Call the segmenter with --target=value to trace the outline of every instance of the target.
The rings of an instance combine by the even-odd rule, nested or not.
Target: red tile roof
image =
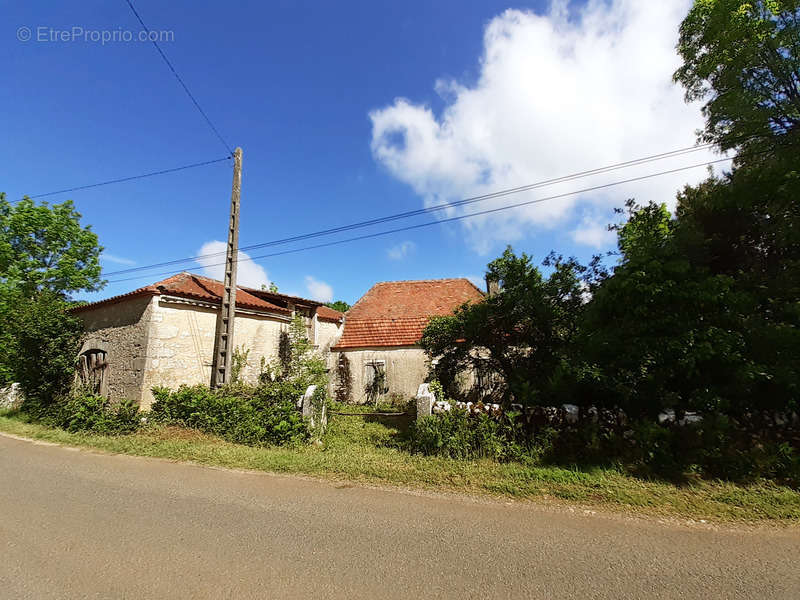
[[[324,321],[337,322],[341,321],[345,314],[324,305],[320,305],[316,310],[317,318]]]
[[[334,350],[361,347],[406,346],[418,344],[424,329],[431,317],[448,315],[465,302],[477,302],[483,299],[483,293],[467,279],[442,279],[436,280],[386,282],[376,284],[346,313],[344,331]]]
[[[184,272],[128,293],[74,308],[72,312],[78,312],[103,305],[116,303],[134,297],[160,294],[204,301],[217,304],[221,303],[221,299],[224,289],[222,282],[202,276]],[[236,302],[237,308],[285,314],[292,314],[288,308],[278,306],[263,299],[257,297],[241,288],[237,287]]]

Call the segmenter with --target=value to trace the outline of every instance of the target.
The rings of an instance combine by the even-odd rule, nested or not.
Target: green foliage
[[[651,204],[640,208],[629,202],[629,220],[619,231],[621,260],[613,275],[597,287],[582,322],[581,349],[585,360],[599,368],[599,377],[593,386],[597,393],[591,400],[596,404],[622,407],[631,418],[646,416],[653,418],[663,409],[707,411],[715,408],[721,395],[727,395],[740,385],[744,366],[745,341],[736,329],[737,318],[745,308],[729,276],[713,273],[691,261],[675,241],[675,224],[662,207]]]
[[[80,223],[80,214],[76,212],[71,201],[51,206],[44,202],[38,205],[26,197],[14,206],[5,200],[5,194],[0,194],[0,287],[19,291],[28,297],[38,291],[49,291],[56,294],[65,294],[80,290],[95,291],[101,289],[104,284],[100,277],[101,270],[99,259],[102,249],[98,244],[98,239],[90,226],[82,227]]]
[[[127,400],[114,404],[106,397],[79,391],[64,401],[50,407],[42,419],[46,422],[71,432],[88,432],[100,434],[127,434],[135,432],[141,425],[141,417],[138,407],[134,402]]]
[[[458,409],[421,418],[411,425],[408,446],[412,452],[468,460],[483,458],[530,463],[571,466],[579,465],[611,467],[644,477],[680,481],[695,476],[748,483],[766,479],[800,489],[800,453],[788,442],[752,443],[752,438],[724,415],[710,416],[701,422],[687,425],[663,425],[644,419],[621,425],[601,419],[586,419],[573,424],[555,422],[533,429],[521,413],[510,412],[501,417],[494,417],[484,413],[472,414]]]
[[[342,300],[336,300],[336,301],[325,303],[325,307],[326,306],[332,309],[343,313],[347,311],[351,308],[351,305],[346,302]]]
[[[297,410],[295,402],[304,391],[286,381],[256,386],[233,385],[211,390],[204,386],[183,386],[174,391],[164,388],[153,388],[155,401],[151,408],[151,414],[154,420],[189,427],[219,436],[232,442],[250,445],[292,444],[306,441],[309,437],[308,425]]]
[[[504,283],[503,291],[478,305],[462,307],[453,317],[434,318],[424,332],[423,345],[431,358],[439,357],[435,375],[444,383],[457,372],[492,365],[507,386],[506,402],[538,407],[578,404],[582,416],[577,423],[541,421],[535,412],[515,417],[508,412],[506,424],[484,425],[457,411],[422,420],[414,429],[412,448],[422,452],[457,457],[536,457],[547,462],[616,465],[645,476],[680,479],[692,474],[741,481],[769,478],[797,487],[799,483],[800,424],[797,420],[800,367],[796,350],[800,345],[800,250],[797,172],[783,168],[793,161],[785,157],[761,168],[739,167],[723,180],[713,179],[681,193],[677,219],[662,206],[627,204],[627,221],[618,227],[619,262],[611,274],[594,265],[579,278],[580,268],[553,270],[552,285],[523,259],[507,253],[489,267]],[[657,415],[669,407],[680,420],[687,410],[701,414],[702,422],[682,426],[658,424]],[[470,432],[480,424],[487,437],[476,440]],[[607,416],[601,419],[586,417],[590,410]]]
[[[328,383],[327,374],[327,367],[324,359],[315,352],[313,346],[307,338],[307,332],[303,318],[297,315],[293,318],[288,331],[282,331],[279,343],[278,356],[275,360],[268,362],[262,358],[259,379],[259,388],[275,389],[279,386],[296,391],[294,401],[303,395],[310,385],[316,385],[320,393],[326,393]]]
[[[73,375],[81,328],[80,321],[67,312],[69,293],[81,290],[94,291],[101,288],[99,256],[102,250],[91,227],[81,227],[79,215],[70,201],[51,206],[46,203],[38,205],[27,198],[13,205],[0,193],[0,323],[0,383],[15,381],[21,383],[27,398],[26,410],[35,411],[44,407],[67,393]]]
[[[448,396],[459,394],[455,382],[459,373],[470,371],[479,375],[484,383],[483,395],[502,395],[508,402],[513,395],[518,402],[534,404],[547,402],[549,397],[559,393],[553,386],[552,374],[559,370],[564,371],[577,329],[578,319],[584,308],[584,278],[590,271],[573,260],[551,254],[543,264],[551,272],[546,278],[526,254],[516,256],[509,247],[502,256],[488,265],[488,274],[502,284],[502,291],[480,303],[466,304],[456,310],[453,316],[432,318],[423,333],[421,345],[431,359],[439,359],[433,374],[443,385]],[[524,389],[532,391],[532,395],[523,393]]]
[[[82,325],[79,319],[67,312],[69,305],[61,296],[49,291],[34,292],[32,296],[27,296],[18,291],[0,293],[0,310],[3,320],[2,332],[0,336],[0,363],[5,380],[20,382],[26,397],[25,410],[34,413],[66,395],[73,380],[76,357],[80,347]]]
[[[681,25],[678,50],[684,62],[673,77],[685,87],[687,101],[706,100],[703,110],[706,120],[703,140],[717,143],[722,149],[741,148],[754,151],[770,151],[796,137],[800,116],[800,5],[797,0],[697,0]]]
[[[299,315],[295,315],[290,324],[288,331],[282,332],[279,341],[278,357],[271,364],[262,367],[262,382],[288,381],[304,390],[311,385],[317,385],[327,389],[327,367],[323,358],[316,353],[312,344],[308,339],[307,330],[303,318]]]
[[[247,367],[250,350],[242,346],[236,346],[231,358],[231,383],[239,383],[242,372]]]
[[[412,451],[428,455],[436,455],[459,459],[490,458],[500,460],[519,458],[526,453],[517,441],[518,432],[510,419],[495,419],[486,414],[470,414],[463,410],[454,409],[450,411],[424,417],[412,423],[410,430],[410,447]]]
[[[429,384],[429,390],[437,401],[443,401],[447,398],[445,398],[444,390],[442,385],[439,381],[434,379]]]

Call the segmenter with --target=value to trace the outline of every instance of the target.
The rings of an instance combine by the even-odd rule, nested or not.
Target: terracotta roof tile
[[[204,301],[217,304],[221,303],[221,299],[224,289],[222,282],[199,275],[188,273],[181,273],[163,280],[127,293],[89,304],[73,308],[73,313],[104,305],[115,303],[139,296],[161,294]],[[291,314],[291,310],[276,305],[257,297],[237,286],[236,303],[237,308],[268,312],[275,312],[283,314]]]
[[[324,321],[337,322],[341,321],[345,314],[324,305],[321,306],[317,307],[316,312],[317,318]]]
[[[188,273],[181,273],[155,284],[163,293],[170,295],[197,299],[219,304],[224,292],[224,286],[222,282],[210,278]],[[236,307],[243,308],[290,314],[291,310],[278,306],[263,299],[259,298],[237,286],[236,299]]]
[[[483,299],[483,293],[467,279],[432,280],[385,282],[376,284],[347,312],[342,337],[333,349],[364,347],[405,346],[418,344],[424,329],[431,317],[448,315],[465,302],[477,302]]]

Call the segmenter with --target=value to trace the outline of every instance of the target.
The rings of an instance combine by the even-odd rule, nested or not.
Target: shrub
[[[314,351],[313,344],[308,340],[305,325],[302,317],[298,314],[291,321],[288,332],[281,332],[280,336],[278,357],[270,363],[262,358],[259,382],[267,385],[275,383],[288,383],[299,389],[301,395],[311,385],[316,385],[327,388],[328,382],[326,361]]]
[[[446,399],[444,393],[443,387],[439,380],[433,379],[429,384],[429,390],[434,396],[437,401],[442,401]]]
[[[486,414],[470,414],[464,410],[455,409],[444,413],[423,417],[412,424],[410,434],[410,445],[412,450],[428,455],[438,455],[459,459],[492,458],[501,460],[518,457],[524,454],[524,449],[516,441],[516,430],[509,419],[497,420]]]
[[[65,401],[52,405],[43,416],[44,421],[71,432],[89,432],[103,434],[125,434],[135,432],[139,427],[141,422],[138,407],[134,402],[127,400],[117,403],[113,403],[108,399],[100,395],[77,393]]]
[[[255,386],[234,385],[212,390],[204,386],[181,386],[178,390],[172,391],[166,388],[153,388],[155,400],[150,412],[154,419],[166,423],[177,424],[217,435],[231,442],[250,445],[291,444],[306,441],[310,436],[308,425],[296,408],[296,399],[303,393],[296,386],[283,382]]]
[[[248,365],[248,359],[250,350],[243,345],[235,347],[231,359],[231,382],[238,383],[244,370]]]
[[[4,322],[0,336],[0,371],[5,379],[21,383],[25,396],[24,410],[35,417],[46,412],[48,406],[67,396],[74,374],[76,356],[79,349],[82,326],[79,319],[67,312],[69,305],[59,295],[48,292],[40,292],[28,297],[18,294],[5,295],[0,301],[8,303],[3,311]]]

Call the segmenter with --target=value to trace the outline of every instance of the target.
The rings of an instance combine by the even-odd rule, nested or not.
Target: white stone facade
[[[346,356],[350,363],[351,385],[351,402],[361,404],[367,401],[365,387],[369,379],[373,363],[381,364],[386,375],[387,396],[394,394],[409,399],[414,398],[420,384],[427,378],[429,367],[425,352],[420,347],[413,346],[409,347],[400,347],[349,349],[331,353],[329,360],[329,370],[331,385],[335,387],[338,359],[340,352]]]
[[[110,304],[86,308],[78,312],[85,325],[87,337],[81,352],[97,349],[108,353],[106,384],[111,399],[129,399],[138,403],[142,409],[147,409],[153,402],[151,389],[156,386],[175,388],[181,385],[209,384],[211,376],[211,364],[218,306],[208,303],[160,295],[127,298]],[[248,362],[241,375],[244,381],[256,382],[262,356],[271,361],[277,357],[281,331],[288,331],[290,317],[284,314],[237,310],[234,327],[234,346],[249,349]],[[339,324],[307,318],[310,335],[320,350],[327,351],[339,330]]]

